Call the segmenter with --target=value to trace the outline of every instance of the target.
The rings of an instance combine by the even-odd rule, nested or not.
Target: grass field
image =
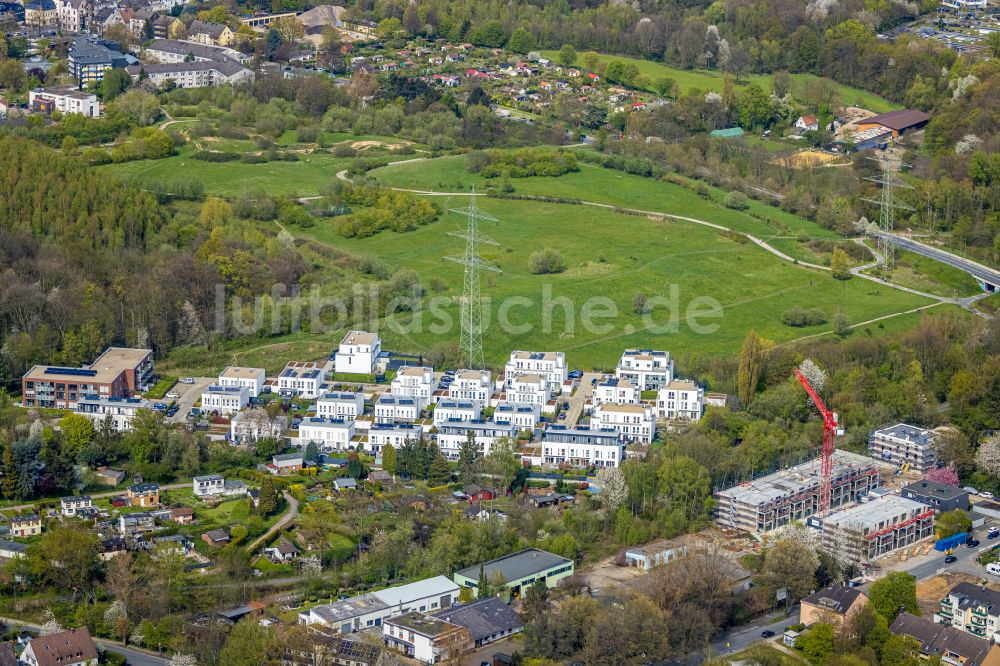
[[[885,277],[894,283],[928,293],[948,297],[961,297],[974,295],[981,292],[973,277],[967,273],[949,265],[938,262],[918,254],[896,248],[896,264],[893,270]],[[873,269],[869,269],[868,273],[872,273]]]
[[[641,76],[646,76],[652,81],[665,77],[673,79],[684,93],[694,89],[721,92],[723,85],[724,77],[721,72],[708,70],[683,70],[652,61],[621,56],[600,55],[600,62],[605,65],[613,60],[618,60],[636,65]],[[899,108],[898,106],[872,93],[840,84],[834,83],[841,102],[846,105],[862,107],[879,113]],[[801,100],[803,88],[810,82],[816,81],[822,78],[811,74],[791,74],[792,83],[791,94]],[[757,83],[767,91],[771,89],[771,75],[749,75],[742,78],[741,83]],[[558,51],[542,51],[543,56],[558,63]],[[585,66],[580,57],[576,66],[581,67]]]
[[[740,243],[712,230],[685,222],[659,221],[589,207],[481,199],[478,205],[501,220],[482,229],[501,244],[483,248],[483,257],[500,267],[504,273],[483,278],[483,293],[490,298],[484,343],[488,362],[497,363],[513,349],[562,349],[571,356],[574,367],[609,367],[625,346],[664,346],[678,353],[728,354],[736,350],[749,328],[777,340],[788,340],[829,329],[828,325],[796,329],[781,324],[781,313],[794,306],[809,308],[822,304],[829,317],[842,310],[853,323],[925,305],[928,300],[860,280],[835,281],[828,275],[783,262],[751,243]],[[449,215],[440,222],[402,236],[387,232],[365,239],[342,239],[326,222],[298,232],[305,237],[355,254],[381,257],[390,267],[414,269],[426,282],[436,276],[449,285],[436,307],[419,318],[406,314],[381,330],[385,348],[403,351],[427,350],[442,340],[458,339],[459,301],[462,266],[441,260],[442,256],[461,252],[461,242],[444,234],[464,224],[456,215]],[[667,325],[666,308],[655,310],[649,322],[633,312],[632,301],[637,292],[671,298],[675,289],[680,321],[675,330],[653,331],[648,326]],[[723,316],[705,323],[718,324],[718,329],[707,335],[698,332],[684,320],[685,309],[699,296],[718,300]],[[566,259],[567,271],[554,275],[532,275],[527,262],[532,249],[557,248]],[[583,313],[598,299],[615,314],[587,327]],[[501,303],[513,296],[528,300],[515,303],[508,314],[515,331],[496,323]]]
[[[206,194],[222,196],[233,196],[244,190],[263,190],[272,195],[294,193],[305,195],[314,195],[335,178],[337,172],[349,166],[352,158],[337,158],[330,154],[302,155],[299,161],[291,162],[279,161],[260,164],[245,164],[241,162],[212,163],[196,160],[191,157],[196,148],[189,144],[181,148],[178,155],[160,160],[145,160],[100,166],[99,170],[117,176],[124,181],[141,183],[162,180],[168,181],[180,178],[195,178],[203,182]]]
[[[799,235],[815,238],[838,239],[837,234],[812,222],[751,199],[747,211],[736,211],[721,204],[727,192],[709,187],[710,199],[705,199],[682,186],[581,163],[580,171],[557,177],[534,177],[511,180],[516,194],[524,194],[578,199],[612,205],[692,217],[718,224],[768,240],[778,249],[801,261],[815,262],[818,256],[796,240]],[[466,171],[465,156],[454,156],[388,166],[369,172],[371,176],[393,186],[424,191],[467,193],[474,185],[481,189],[487,184],[484,178]],[[449,205],[465,199],[457,196]]]

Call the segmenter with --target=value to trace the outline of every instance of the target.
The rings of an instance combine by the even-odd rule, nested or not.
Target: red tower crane
[[[819,516],[824,518],[829,514],[831,501],[832,456],[834,449],[834,439],[837,429],[837,423],[833,413],[828,410],[822,399],[803,374],[796,368],[794,372],[796,377],[805,390],[823,418],[823,429],[821,455]]]

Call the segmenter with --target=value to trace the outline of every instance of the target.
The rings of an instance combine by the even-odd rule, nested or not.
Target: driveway
[[[577,424],[583,414],[584,407],[588,399],[592,398],[593,392],[592,380],[599,379],[604,376],[600,373],[586,372],[580,380],[580,382],[573,396],[568,399],[569,405],[566,418],[563,422],[568,426],[573,426]],[[561,401],[566,401],[566,397],[560,396]]]
[[[198,377],[193,384],[183,384],[179,382],[170,390],[176,391],[180,394],[179,398],[175,399],[178,410],[174,416],[165,418],[165,422],[170,423],[184,423],[194,403],[200,400],[201,395],[208,386],[216,381],[216,378],[202,377]]]
[[[245,550],[249,553],[253,553],[257,546],[263,543],[297,517],[299,513],[299,501],[287,491],[283,491],[283,496],[288,504],[288,508],[283,516],[267,531],[248,545]]]

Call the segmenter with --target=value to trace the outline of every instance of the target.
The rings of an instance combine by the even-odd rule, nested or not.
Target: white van
[[[1000,576],[1000,563],[991,563],[986,566],[986,570],[993,575]]]

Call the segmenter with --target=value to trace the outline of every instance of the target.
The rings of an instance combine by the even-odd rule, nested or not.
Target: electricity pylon
[[[464,358],[466,369],[481,369],[484,365],[482,333],[481,271],[487,271],[500,273],[501,269],[479,256],[479,244],[498,245],[496,241],[478,231],[478,220],[498,222],[496,218],[477,208],[475,188],[473,189],[468,208],[449,209],[450,212],[466,216],[467,224],[465,231],[448,232],[448,235],[466,239],[465,253],[462,257],[448,256],[444,258],[464,265],[464,276],[463,299],[461,305],[461,326],[460,345]]]
[[[880,205],[880,212],[878,224],[877,241],[878,252],[882,255],[885,270],[892,270],[894,263],[894,246],[891,241],[894,227],[894,213],[896,209],[914,212],[914,208],[897,198],[894,194],[894,189],[898,187],[909,189],[914,189],[899,178],[892,172],[889,160],[884,157],[871,157],[870,159],[880,162],[882,169],[881,176],[868,177],[867,180],[878,183],[882,186],[880,198],[862,198],[863,201]]]

